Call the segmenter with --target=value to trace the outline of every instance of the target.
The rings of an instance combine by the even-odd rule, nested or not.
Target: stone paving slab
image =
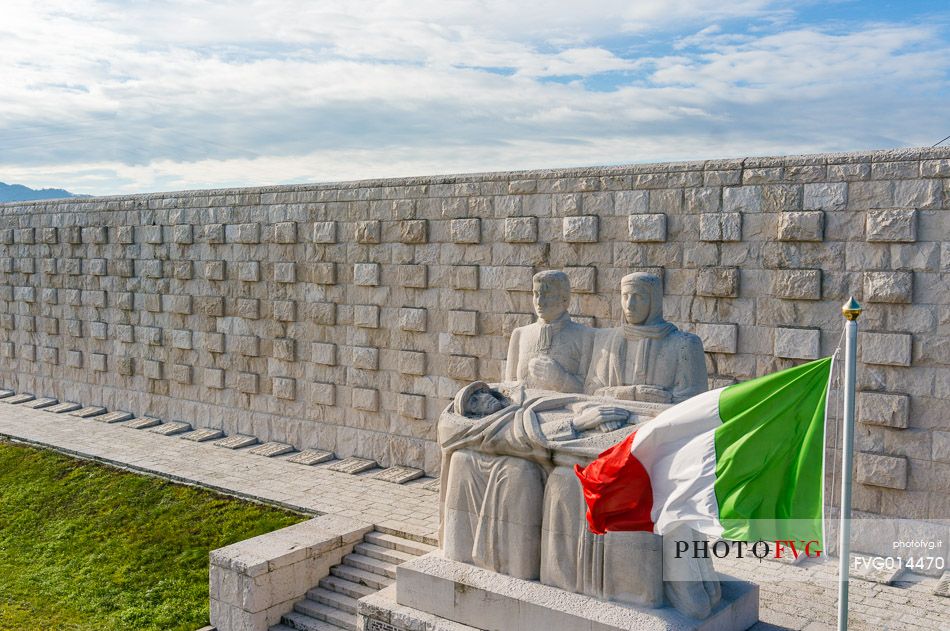
[[[170,436],[186,432],[192,429],[189,423],[178,421],[171,421],[153,427],[147,430],[148,432],[165,436]]]
[[[161,424],[161,420],[151,417],[137,417],[122,425],[123,427],[140,430],[154,427]]]
[[[217,441],[214,444],[215,446],[233,450],[255,445],[259,442],[257,437],[238,434],[236,434]]]
[[[248,450],[248,453],[259,456],[270,457],[274,457],[292,452],[295,448],[291,445],[278,442],[267,442]]]
[[[43,408],[45,412],[61,414],[77,410],[81,408],[81,404],[72,402],[64,402],[45,408]]]
[[[334,459],[334,453],[330,451],[310,449],[306,449],[287,458],[287,462],[311,466],[325,462],[328,462]]]
[[[188,432],[177,435],[180,439],[196,442],[203,442],[213,440],[220,438],[224,435],[223,431],[216,429],[201,428]]]
[[[28,409],[0,406],[0,436],[184,483],[203,486],[219,492],[315,514],[336,514],[372,521],[380,531],[399,533],[427,543],[437,542],[438,520],[438,493],[418,492],[424,486],[437,486],[437,479],[419,479],[402,486],[367,477],[334,472],[329,466],[305,467],[283,458],[252,458],[243,450],[213,449],[212,444],[177,440],[164,440],[147,432],[124,432],[134,421],[121,425],[98,423]],[[752,559],[715,559],[716,569],[761,585],[760,623],[752,627],[753,631],[783,631],[787,629],[814,631],[834,628],[837,591],[836,564],[808,561],[794,566]],[[921,629],[950,629],[950,599],[934,595],[940,580],[905,572],[892,586],[856,579],[851,580],[850,631]]]
[[[114,411],[93,417],[94,421],[106,423],[117,423],[126,421],[131,419],[134,417],[131,413],[123,411]]]
[[[37,398],[22,404],[23,407],[34,409],[43,409],[58,404],[58,400],[54,398],[43,397],[41,398]]]
[[[424,471],[416,468],[401,466],[391,466],[380,471],[370,476],[375,479],[397,484],[403,484],[424,476]]]
[[[68,414],[72,416],[83,418],[88,418],[106,413],[106,408],[99,406],[87,406]]]

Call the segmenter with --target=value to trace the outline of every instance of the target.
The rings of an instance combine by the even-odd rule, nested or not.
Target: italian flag
[[[701,394],[670,408],[644,424],[622,442],[604,452],[586,468],[575,467],[588,506],[587,519],[592,532],[643,530],[663,534],[684,523],[703,534],[735,541],[782,540],[822,541],[822,526],[825,407],[833,358],[829,357],[737,384]]]

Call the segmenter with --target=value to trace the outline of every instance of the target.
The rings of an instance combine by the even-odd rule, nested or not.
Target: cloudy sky
[[[0,28],[0,181],[97,194],[340,180],[360,178],[932,145],[950,133],[950,13],[946,0],[877,2],[872,0],[637,0],[585,2],[515,0],[259,0],[255,1],[183,0],[3,0]]]

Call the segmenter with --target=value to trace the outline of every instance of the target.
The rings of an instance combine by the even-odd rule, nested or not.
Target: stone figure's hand
[[[573,421],[573,425],[578,432],[583,432],[608,423],[612,424],[619,423],[618,427],[623,425],[626,421],[629,415],[628,411],[622,408],[614,406],[595,406],[587,409],[580,413]]]
[[[559,364],[553,359],[547,356],[540,356],[530,360],[528,364],[528,371],[532,384],[549,389],[556,390],[562,381],[563,370]]]
[[[606,433],[617,430],[626,425],[627,420],[625,419],[623,420],[612,421],[604,422],[600,427],[601,431]]]
[[[666,404],[672,403],[672,394],[664,388],[658,386],[644,385],[636,385],[635,400],[644,402],[648,402]]]
[[[599,388],[593,393],[597,396],[600,396],[622,400],[635,400],[636,386],[611,386],[607,387]]]

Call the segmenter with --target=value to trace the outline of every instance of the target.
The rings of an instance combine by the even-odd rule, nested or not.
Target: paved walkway
[[[422,479],[401,485],[372,479],[366,474],[353,475],[328,470],[329,463],[309,466],[288,462],[285,455],[271,458],[249,454],[247,449],[234,451],[214,446],[211,442],[197,443],[107,423],[0,403],[0,437],[48,447],[59,451],[248,498],[321,514],[330,513],[362,518],[379,526],[434,544],[438,527],[438,494],[425,488],[432,479]],[[837,592],[834,563],[808,562],[800,566],[750,559],[717,561],[717,569],[760,584],[760,621],[754,631],[804,630],[817,631],[834,629]],[[890,631],[904,629],[950,630],[950,599],[931,594],[938,579],[905,574],[901,582],[888,586],[860,580],[851,582],[851,630]]]

